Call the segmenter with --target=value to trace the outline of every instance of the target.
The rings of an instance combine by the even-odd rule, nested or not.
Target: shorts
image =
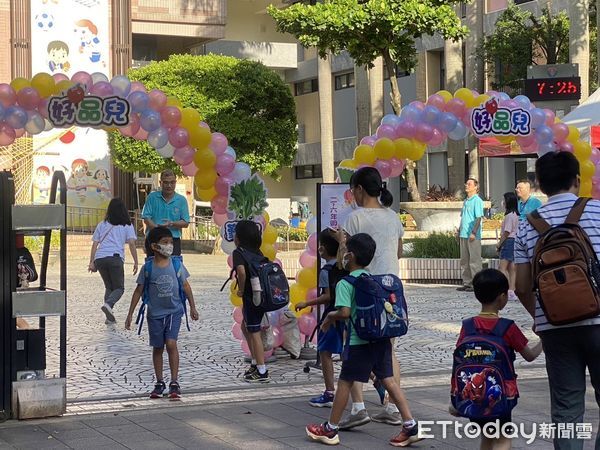
[[[504,242],[500,250],[500,259],[502,260],[506,260],[512,262],[514,261],[514,247],[515,239],[513,238],[509,238],[504,241]]]
[[[494,419],[476,419],[478,420],[471,419],[469,422],[476,423],[483,429],[484,426],[489,423],[495,423],[498,419],[499,426],[501,427],[507,423],[512,423],[512,416],[508,415],[500,418]],[[489,434],[494,434],[497,428],[490,426],[485,429],[489,431]],[[513,434],[513,427],[507,427],[507,434]]]
[[[165,344],[167,340],[173,340],[177,341],[182,319],[183,314],[178,313],[176,314],[171,314],[162,318],[155,319],[148,317],[147,319],[147,323],[149,334],[149,345],[155,348],[164,348]]]
[[[265,312],[263,309],[255,307],[251,297],[249,298],[244,295],[243,298],[243,306],[242,308],[244,321],[247,331],[251,333],[256,333],[261,331],[261,325]]]
[[[319,329],[317,336],[317,350],[320,352],[328,352],[332,354],[342,354],[343,348],[343,336],[344,328],[343,324],[336,324],[331,326],[327,332],[324,332]]]
[[[350,345],[348,351],[348,355],[343,360],[339,379],[346,381],[367,383],[369,379],[372,371],[378,379],[382,380],[393,376],[392,353],[392,346],[389,338],[378,342],[359,345]]]

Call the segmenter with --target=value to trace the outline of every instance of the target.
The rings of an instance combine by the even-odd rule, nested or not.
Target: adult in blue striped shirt
[[[534,295],[533,288],[531,261],[533,257],[534,247],[540,236],[526,219],[521,221],[515,244],[515,261],[517,268],[517,294],[521,302],[534,319],[536,333],[541,337],[546,358],[546,365],[551,397],[551,415],[554,423],[582,423],[585,408],[586,366],[589,371],[597,400],[600,407],[600,316],[563,326],[554,326],[549,323]],[[573,154],[565,152],[551,152],[541,157],[536,163],[536,175],[542,191],[549,197],[547,203],[538,209],[539,215],[553,227],[563,223],[578,197],[580,185],[579,163]],[[600,200],[590,200],[579,222],[582,228],[589,236],[596,254],[600,256]],[[583,449],[583,441],[572,438],[555,438],[554,445],[556,449]],[[600,432],[596,440],[595,448],[600,448]]]

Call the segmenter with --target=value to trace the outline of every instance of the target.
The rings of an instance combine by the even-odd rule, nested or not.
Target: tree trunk
[[[367,67],[354,65],[355,89],[356,115],[356,128],[357,146],[362,138],[371,134],[370,121],[370,105],[368,75],[366,68]]]
[[[391,92],[390,94],[392,107],[396,115],[399,115],[401,111],[401,95],[398,84],[396,66],[391,57],[389,50],[387,50],[383,55],[390,81]],[[407,160],[405,172],[406,174],[407,189],[411,200],[417,202],[421,201],[420,193],[417,185],[415,172],[416,168],[416,162],[409,160]]]
[[[320,122],[320,139],[323,182],[330,183],[335,181],[334,166],[333,124],[333,92],[331,67],[330,56],[324,58],[318,58],[318,65],[319,102]]]

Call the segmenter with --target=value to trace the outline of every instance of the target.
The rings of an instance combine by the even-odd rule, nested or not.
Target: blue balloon
[[[225,154],[227,154],[231,156],[235,159],[236,157],[236,153],[234,149],[230,146],[229,145],[224,153]]]
[[[441,130],[447,133],[449,133],[455,129],[458,123],[458,120],[454,114],[447,112],[445,112],[440,115],[440,117],[438,125]]]
[[[6,108],[0,102],[0,121],[4,120],[5,114],[5,112]]]
[[[469,131],[463,123],[459,121],[456,126],[455,129],[448,133],[448,138],[455,141],[463,139],[467,136]]]
[[[499,92],[498,95],[498,99],[501,101],[506,101],[510,100],[510,96],[506,93],[502,92]]]
[[[112,84],[114,94],[122,98],[126,98],[130,92],[131,86],[131,82],[127,77],[122,75],[114,76],[110,82],[111,86]]]
[[[422,112],[418,109],[413,106],[409,105],[405,107],[404,107],[401,112],[400,117],[405,120],[409,120],[413,122],[420,122],[422,119]]]
[[[168,142],[169,138],[169,133],[167,129],[163,127],[160,127],[148,133],[147,141],[149,145],[158,150],[164,148]]]
[[[161,117],[159,113],[155,111],[150,109],[145,109],[140,115],[140,126],[145,130],[149,132],[155,131],[161,127]]]
[[[397,116],[394,114],[386,114],[381,121],[381,125],[388,125],[394,127],[395,127],[401,122],[401,118]]]
[[[556,147],[554,143],[550,142],[542,145],[539,145],[538,150],[537,152],[540,157],[548,153],[556,151]]]
[[[524,95],[517,95],[514,99],[522,108],[527,110],[531,107],[531,103],[529,99],[529,98]]]
[[[544,111],[542,109],[538,108],[534,108],[530,111],[531,121],[531,125],[533,129],[534,129],[544,124],[546,120],[546,116]]]
[[[441,114],[440,110],[434,106],[428,105],[423,108],[422,114],[423,120],[427,123],[431,125],[435,125],[439,122]]]
[[[20,129],[24,127],[27,122],[27,114],[24,109],[18,106],[11,106],[6,109],[5,114],[5,119],[6,123],[16,130],[16,129]]]
[[[131,92],[127,98],[131,106],[132,111],[140,113],[147,109],[148,109],[148,105],[149,99],[148,95],[144,92],[140,91]]]
[[[546,144],[552,143],[554,139],[554,133],[552,129],[546,125],[542,125],[537,128],[535,134],[536,140],[540,146]]]

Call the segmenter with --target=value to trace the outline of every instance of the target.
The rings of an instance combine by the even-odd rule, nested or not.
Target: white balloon
[[[104,74],[100,72],[95,72],[91,75],[92,79],[92,82],[95,84],[101,81],[105,82],[109,82],[109,81],[108,77]]]
[[[164,158],[172,158],[174,153],[174,147],[169,143],[166,144],[166,145],[156,151]]]
[[[228,146],[224,153],[224,154],[228,154],[231,155],[235,160],[236,156],[236,153],[234,149],[232,147]]]
[[[224,239],[223,239],[221,244],[221,248],[225,254],[230,255],[234,251],[236,247],[234,242],[230,242]]]
[[[306,231],[307,231],[309,235],[317,232],[317,222],[316,217],[312,217],[307,221],[306,226]]]

